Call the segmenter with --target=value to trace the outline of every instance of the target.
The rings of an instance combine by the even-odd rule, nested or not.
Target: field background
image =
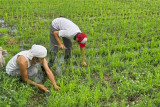
[[[45,46],[49,52],[49,39],[50,25],[53,19],[58,17],[63,16],[71,20],[78,25],[81,30],[87,34],[88,39],[86,49],[86,61],[88,65],[87,67],[81,67],[80,50],[77,44],[73,40],[73,48],[72,57],[69,65],[63,71],[62,75],[57,75],[53,66],[52,70],[56,77],[57,84],[62,88],[56,92],[48,79],[44,85],[51,91],[48,94],[41,92],[37,87],[28,85],[20,82],[18,78],[7,76],[4,72],[6,68],[0,68],[0,94],[0,106],[15,107],[36,107],[34,106],[42,107],[46,106],[51,107],[78,107],[76,106],[85,107],[85,106],[92,107],[98,107],[102,106],[109,107],[127,107],[131,106],[136,107],[160,107],[160,64],[159,66],[160,58],[160,0],[0,0],[0,46],[8,51],[8,55],[6,59],[6,63],[17,53],[24,49],[30,49],[33,44],[39,44]],[[64,54],[62,50],[60,54]]]

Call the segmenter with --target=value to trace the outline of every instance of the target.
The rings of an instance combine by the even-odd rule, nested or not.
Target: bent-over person
[[[82,55],[82,64],[83,66],[87,66],[85,59],[85,52],[84,47],[86,46],[87,38],[86,34],[82,32],[81,31],[77,25],[68,19],[63,17],[58,17],[60,18],[55,18],[52,22],[50,26],[50,54],[52,58],[50,59],[49,64],[50,65],[52,66],[54,62],[56,55],[57,57],[58,47],[63,50],[65,49],[65,54],[64,58],[67,59],[71,56],[72,40],[74,40],[79,44]],[[60,37],[62,37],[63,41],[63,43],[61,42]]]
[[[56,82],[54,76],[52,72],[48,66],[47,62],[45,57],[47,56],[47,52],[46,48],[40,45],[36,45],[34,44],[30,50],[28,50],[22,51],[16,54],[8,63],[6,67],[6,73],[9,75],[13,76],[17,76],[21,77],[24,82],[27,82],[32,85],[38,86],[38,88],[45,92],[48,92],[47,88],[43,85],[32,81],[32,80],[28,79],[31,77],[35,77],[38,73],[38,66],[42,66],[42,67],[50,80],[52,83],[55,89],[58,90],[59,88],[56,84]]]

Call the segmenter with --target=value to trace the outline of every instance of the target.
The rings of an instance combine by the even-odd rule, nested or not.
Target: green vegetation
[[[0,28],[0,33],[8,33],[8,30],[3,28]]]
[[[38,88],[20,82],[18,78],[7,76],[4,72],[0,72],[0,106],[6,106],[8,107],[13,106],[18,107],[25,106],[29,107],[32,106],[65,107],[69,106],[72,107],[76,107],[78,106],[83,107],[87,106],[92,107],[96,106],[118,107],[132,106],[137,107],[160,107],[160,31],[160,12],[159,8],[160,0],[0,0],[0,19],[4,20],[7,24],[7,28],[0,28],[0,33],[9,34],[0,38],[0,46],[8,51],[8,55],[6,59],[6,62],[18,52],[20,52],[20,47],[22,46],[26,49],[30,49],[33,44],[40,44],[44,46],[49,50],[49,39],[50,25],[53,19],[58,17],[63,16],[71,20],[79,26],[81,30],[87,34],[88,38],[86,49],[86,61],[88,65],[86,68],[81,67],[79,59],[80,59],[80,51],[78,45],[73,41],[73,50],[70,64],[67,66],[61,75],[55,75],[57,83],[61,88],[60,91],[55,91],[49,80],[45,81],[45,86],[50,90],[50,94],[40,92]],[[5,30],[9,27],[12,28],[16,28],[16,32],[12,33],[11,29]],[[53,66],[52,69],[53,73],[56,74],[54,68]],[[0,71],[5,71],[5,68],[0,68]]]

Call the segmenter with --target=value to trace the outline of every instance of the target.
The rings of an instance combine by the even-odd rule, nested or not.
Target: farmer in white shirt
[[[33,45],[31,49],[29,50],[24,51],[20,52],[13,57],[8,63],[6,67],[6,73],[9,75],[13,76],[17,76],[21,77],[24,82],[27,82],[32,85],[38,86],[38,88],[45,92],[48,92],[47,88],[44,85],[36,83],[29,79],[31,77],[36,77],[38,73],[38,66],[40,66],[41,65],[44,70],[44,71],[47,75],[51,81],[55,89],[58,90],[59,88],[56,84],[56,82],[54,78],[54,76],[52,72],[49,68],[47,62],[45,58],[47,54],[47,52],[46,48],[40,45]]]
[[[59,17],[61,18],[57,18],[52,21],[50,28],[50,53],[52,58],[51,58],[49,63],[52,65],[53,65],[54,59],[56,56],[58,51],[58,47],[63,50],[65,49],[65,57],[63,58],[68,59],[70,57],[72,45],[72,41],[70,40],[76,40],[79,44],[82,54],[83,58],[82,60],[82,64],[83,66],[87,66],[86,62],[85,61],[85,52],[84,48],[86,45],[87,37],[85,33],[82,33],[78,26],[68,19],[67,19],[63,17]],[[63,40],[63,44],[64,43],[63,45],[60,39],[61,36]]]

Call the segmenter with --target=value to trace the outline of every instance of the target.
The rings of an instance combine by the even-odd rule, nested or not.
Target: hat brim
[[[83,43],[79,43],[80,48],[81,47],[85,47],[86,45],[86,43],[82,44]]]

